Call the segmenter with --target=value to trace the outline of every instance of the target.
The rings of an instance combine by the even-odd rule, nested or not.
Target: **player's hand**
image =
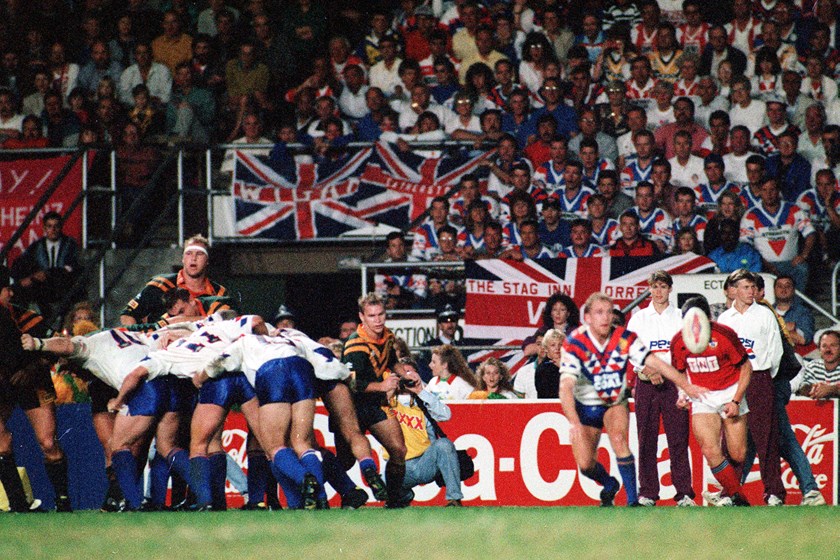
[[[698,399],[704,394],[708,393],[710,391],[706,388],[691,384],[687,384],[682,390],[692,399]]]
[[[676,402],[677,408],[685,410],[689,409],[691,402],[690,398],[684,393],[680,393]]]
[[[201,372],[193,376],[192,381],[194,386],[198,389],[200,389],[204,383],[209,379],[209,375],[207,374],[206,370],[202,370]]]
[[[831,397],[832,390],[831,385],[826,383],[821,382],[814,385],[811,389],[809,396],[814,399],[823,399]]]
[[[35,344],[34,339],[31,335],[27,334],[23,334],[21,337],[21,344],[23,349],[27,351],[35,351]]]
[[[381,383],[383,393],[384,392],[391,392],[396,391],[399,385],[399,376],[395,375],[389,375],[385,377]]]
[[[731,401],[723,405],[722,411],[725,418],[733,418],[739,416],[739,405]]]
[[[123,406],[122,402],[116,398],[113,398],[109,400],[107,407],[109,413],[118,413]]]
[[[654,385],[661,385],[664,381],[663,376],[662,378],[661,374],[652,372],[648,372],[647,375],[648,377],[650,382]]]

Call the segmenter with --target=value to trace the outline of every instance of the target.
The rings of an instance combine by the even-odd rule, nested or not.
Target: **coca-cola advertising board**
[[[567,506],[598,505],[601,487],[578,472],[573,459],[569,435],[569,424],[562,412],[559,400],[525,401],[462,401],[450,404],[453,419],[441,425],[458,449],[467,449],[474,459],[476,474],[462,484],[465,505],[473,506]],[[837,400],[815,401],[808,399],[794,399],[788,407],[791,423],[809,461],[818,485],[828,503],[837,504]],[[232,413],[225,424],[224,445],[228,452],[243,469],[247,472],[246,427],[242,414]],[[692,436],[689,449],[697,502],[702,504],[701,489],[714,490],[714,479]],[[658,462],[661,486],[659,505],[674,505],[675,490],[671,484],[669,456],[665,434],[661,431]],[[414,505],[445,505],[444,491],[433,482],[416,488]],[[319,443],[334,450],[334,439],[327,427],[327,414],[320,405],[314,422]],[[788,493],[786,504],[798,504],[801,498],[797,482],[786,462],[782,463],[782,477]],[[599,459],[616,478],[620,478],[615,457],[605,433],[600,442]],[[750,474],[745,490],[752,504],[762,504],[762,490],[757,463]],[[384,449],[369,435],[380,470],[384,469]],[[634,454],[638,455],[635,418],[631,413],[630,444]],[[228,500],[231,508],[242,504],[242,497],[228,485]],[[358,486],[366,488],[357,465],[348,473]],[[337,507],[341,502],[332,489],[327,488],[332,504]],[[625,496],[622,490],[616,499],[617,505],[625,504]]]

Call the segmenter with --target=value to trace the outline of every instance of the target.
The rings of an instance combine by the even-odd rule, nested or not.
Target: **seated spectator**
[[[369,88],[365,83],[365,77],[363,69],[358,64],[349,64],[344,67],[342,75],[343,76],[344,86],[338,99],[338,104],[341,114],[351,119],[355,122],[362,118],[369,113],[366,99]]]
[[[452,111],[441,105],[432,102],[428,87],[424,84],[415,84],[410,91],[411,98],[410,103],[405,103],[401,104],[401,109],[399,113],[399,128],[403,131],[409,131],[415,125],[419,115],[425,112],[431,112],[435,114],[443,127],[448,130],[451,124],[458,119]],[[475,124],[478,129],[478,119],[475,119]]]
[[[368,112],[356,123],[357,135],[360,141],[372,142],[378,140],[382,132],[381,124],[385,113],[392,112],[383,93],[379,88],[372,87],[367,90],[365,97],[365,101]]]
[[[618,220],[606,216],[607,206],[606,198],[601,193],[597,193],[587,198],[587,220],[591,226],[590,231],[593,243],[603,248],[609,247],[618,237]]]
[[[133,21],[130,15],[124,14],[117,19],[115,27],[115,32],[112,39],[107,43],[113,59],[120,64],[122,68],[126,68],[135,62],[134,55],[134,48],[137,42]]]
[[[177,13],[169,11],[164,14],[162,22],[163,33],[151,42],[154,61],[165,65],[173,75],[179,63],[191,61],[192,56],[192,46],[193,38],[182,30],[182,23]]]
[[[504,239],[505,246],[511,247],[521,245],[520,231],[520,227],[525,220],[537,220],[537,210],[532,197],[526,192],[517,188],[509,194],[503,201],[507,207],[507,212],[506,216],[508,219],[504,226]]]
[[[465,90],[454,95],[454,113],[444,125],[446,133],[454,139],[471,139],[482,134],[481,120],[473,113],[474,102]],[[459,133],[467,133],[462,135]]]
[[[672,225],[673,230],[672,237],[675,238],[679,232],[685,229],[690,229],[694,231],[699,242],[703,242],[707,219],[697,214],[696,195],[695,191],[686,187],[680,187],[676,190],[675,199],[675,212]]]
[[[427,385],[425,389],[434,394],[442,400],[464,400],[476,389],[477,381],[474,374],[459,350],[452,345],[442,345],[432,349],[432,355],[429,366],[434,376]]]
[[[478,250],[482,248],[484,244],[484,235],[485,229],[491,218],[487,210],[487,206],[483,200],[474,200],[468,204],[466,212],[466,219],[460,223],[464,228],[458,236],[458,242],[463,252],[464,258],[472,258]]]
[[[193,41],[191,65],[193,70],[193,75],[196,86],[209,90],[217,97],[224,92],[225,78],[224,74],[225,70],[224,65],[220,63],[213,49],[213,42],[209,36],[198,34]]]
[[[603,247],[592,242],[592,227],[590,221],[583,219],[577,219],[571,223],[571,244],[563,248],[557,255],[558,257],[567,258],[599,257],[604,256]]]
[[[456,74],[456,68],[451,59],[441,56],[434,59],[432,65],[434,80],[426,79],[426,84],[431,88],[430,93],[435,102],[442,105],[451,103],[453,96],[459,91],[460,87]],[[421,73],[423,67],[421,62]]]
[[[810,188],[812,172],[810,162],[797,152],[798,135],[792,131],[786,130],[778,135],[778,151],[768,157],[765,164],[767,173],[779,180],[783,198],[789,202],[796,202],[800,196]]]
[[[403,60],[397,56],[397,44],[396,39],[391,36],[387,35],[380,39],[379,44],[379,51],[381,55],[381,59],[370,68],[369,75],[369,84],[373,87],[379,87],[385,95],[390,97],[397,93],[397,87],[402,88],[402,81],[399,74],[399,68]]]
[[[121,225],[118,242],[121,246],[136,246],[143,238],[148,231],[146,227],[158,213],[156,206],[147,202],[134,204],[150,180],[160,161],[160,155],[154,147],[142,143],[140,131],[136,124],[129,122],[123,126],[122,141],[116,150],[117,168],[117,223]]]
[[[533,179],[537,183],[551,196],[554,192],[565,187],[565,179],[564,179],[566,164],[568,160],[568,141],[563,137],[554,135],[549,142],[549,159],[540,166],[536,168]]]
[[[244,135],[231,141],[231,143],[238,144],[264,144],[269,145],[264,149],[247,149],[248,153],[255,155],[269,155],[271,150],[270,146],[273,142],[262,135],[263,128],[261,119],[256,113],[246,112],[238,122],[237,126],[231,134],[236,135],[241,132]],[[234,150],[230,149],[225,152],[220,171],[224,173],[228,173],[232,174],[234,170]]]
[[[399,423],[406,443],[406,452],[405,477],[402,484],[404,494],[397,502],[408,505],[414,497],[413,486],[429,483],[441,477],[446,489],[445,494],[448,506],[461,506],[462,499],[460,466],[456,449],[436,423],[451,419],[451,411],[440,396],[429,390],[429,386],[425,386],[417,371],[417,365],[409,358],[403,358],[399,361],[402,367],[400,384],[401,388],[396,398],[395,412],[404,420]]]
[[[439,246],[439,252],[433,256],[433,261],[461,261],[464,257],[464,248],[457,245],[458,232],[455,227],[449,225],[445,225],[437,230],[437,238]]]
[[[70,95],[68,98],[70,112],[74,114],[82,126],[87,125],[91,123],[91,114],[90,107],[86,93],[81,87],[77,87]]]
[[[327,57],[318,57],[313,60],[311,70],[307,72],[307,77],[299,87],[290,89],[285,96],[286,101],[292,102],[297,92],[304,88],[311,88],[315,94],[315,98],[327,97],[331,97],[335,98],[338,94],[340,88],[340,84]]]
[[[207,144],[210,140],[214,125],[215,113],[215,101],[210,91],[200,87],[195,87],[192,66],[189,62],[182,62],[175,68],[172,97],[166,107],[166,134],[182,138],[189,138],[196,142]]]
[[[537,366],[534,381],[538,399],[559,399],[560,373],[559,369],[561,358],[562,348],[566,335],[561,331],[557,329],[550,329],[543,334],[542,345],[545,350],[545,359]]]
[[[495,399],[515,399],[519,398],[514,391],[508,368],[506,364],[497,358],[489,358],[483,362],[479,366],[476,373],[478,381],[477,390],[469,395],[468,399],[472,400]]]
[[[739,242],[740,228],[739,223],[733,219],[719,219],[719,233],[720,245],[707,253],[708,257],[714,261],[721,273],[729,273],[739,269],[746,269],[752,272],[761,272],[761,256],[750,244]]]
[[[148,88],[143,84],[138,84],[133,88],[132,93],[134,101],[132,108],[128,111],[127,116],[128,120],[136,125],[140,133],[141,137],[145,140],[150,140],[154,139],[165,131],[165,114],[156,107],[152,105]]]
[[[494,49],[494,40],[493,29],[488,26],[481,26],[476,30],[475,37],[475,51],[471,56],[461,59],[460,72],[459,78],[462,83],[467,83],[467,73],[474,64],[483,64],[492,69],[498,61],[508,59],[505,55]]]
[[[51,87],[62,96],[62,101],[66,104],[67,97],[72,90],[76,87],[80,69],[78,65],[67,60],[65,44],[61,41],[57,40],[52,43],[49,50],[48,67],[51,77]]]
[[[40,311],[48,320],[55,316],[56,309],[51,306],[62,300],[74,285],[80,271],[81,262],[78,244],[75,240],[63,234],[61,215],[55,212],[47,212],[43,219],[43,236],[28,247],[24,253],[14,261],[11,271],[16,283],[15,295],[17,301],[24,305],[36,303]]]
[[[516,247],[516,251],[510,256],[516,260],[529,260],[554,257],[554,253],[543,245],[539,236],[539,225],[536,219],[531,218],[525,220],[519,225],[518,230],[520,242]]]
[[[798,198],[797,205],[807,211],[812,225],[817,232],[820,254],[823,255],[823,260],[834,261],[840,256],[840,206],[840,194],[837,190],[837,181],[833,171],[829,169],[822,169],[816,173],[816,184],[814,188],[808,190]]]
[[[122,126],[125,121],[121,106],[115,98],[109,97],[104,97],[98,100],[93,124],[97,131],[100,140],[106,143],[118,143],[122,137]]]
[[[125,69],[120,76],[119,95],[121,102],[130,107],[134,104],[133,91],[134,87],[143,83],[148,89],[153,102],[160,107],[169,101],[172,88],[172,79],[171,74],[167,67],[152,60],[151,46],[147,43],[138,43],[134,49],[135,63]]]
[[[550,250],[555,254],[571,242],[569,221],[560,218],[562,210],[559,200],[555,198],[548,198],[542,203],[541,215],[538,232],[541,242]]]
[[[23,119],[22,132],[20,138],[8,138],[2,144],[2,148],[7,150],[22,149],[36,149],[49,147],[49,140],[43,136],[43,126],[40,118],[33,115],[28,115]],[[58,94],[54,94],[59,98]]]
[[[607,170],[600,174],[597,184],[597,193],[603,196],[606,207],[606,218],[617,221],[619,216],[625,211],[631,208],[634,204],[633,198],[620,190],[619,175],[615,171]],[[601,229],[597,225],[593,225],[593,230],[596,234]]]
[[[491,160],[484,160],[479,164],[489,169],[490,173],[488,180],[488,194],[500,201],[513,189],[512,170],[515,165],[524,164],[531,170],[529,159],[519,156],[517,142],[514,137],[506,134],[500,138],[496,148],[496,158]]]
[[[503,244],[503,227],[499,222],[493,221],[489,221],[485,227],[484,232],[484,244],[473,252],[474,259],[497,259],[510,258],[514,251],[514,247],[508,247]]]
[[[0,89],[0,143],[10,138],[17,138],[21,136],[24,115],[17,113],[15,110],[16,105],[13,93],[7,89],[4,90]]]
[[[661,254],[659,248],[652,242],[640,235],[640,223],[639,216],[631,210],[627,210],[621,215],[619,221],[619,229],[621,236],[609,249],[609,256],[653,256]]]
[[[579,145],[579,154],[582,167],[581,172],[584,186],[594,191],[596,187],[601,173],[610,170],[616,170],[612,161],[600,156],[599,145],[594,139],[584,139]]]
[[[44,69],[37,69],[34,73],[33,78],[34,92],[28,95],[23,99],[22,112],[23,115],[31,115],[40,116],[44,108],[44,95],[50,90],[50,77],[48,72]]]
[[[692,139],[692,145],[695,155],[699,155],[704,143],[709,137],[708,131],[702,126],[695,122],[695,104],[690,97],[679,97],[673,104],[674,122],[658,127],[655,132],[655,139],[657,148],[664,153],[666,159],[674,158],[674,137],[677,132],[683,130],[689,133]]]
[[[57,92],[51,91],[44,96],[45,106],[42,116],[42,121],[46,129],[47,137],[49,144],[53,147],[75,146],[78,142],[78,137],[81,130],[81,124],[75,114],[71,111],[63,107],[61,96]]]
[[[682,255],[690,253],[698,255],[704,254],[702,246],[697,237],[697,233],[693,229],[689,228],[680,230],[675,237],[675,245],[673,253],[676,255]]]
[[[673,138],[674,156],[667,160],[671,167],[671,179],[674,186],[685,186],[693,189],[699,186],[705,177],[704,172],[704,159],[693,154],[693,140],[691,134],[683,129],[675,133]]]
[[[817,342],[820,354],[820,358],[806,362],[801,382],[795,393],[814,399],[830,399],[840,397],[840,332],[833,330],[827,330],[822,332]]]
[[[306,130],[306,134],[309,138],[314,139],[321,137],[325,135],[328,121],[336,121],[340,126],[340,136],[348,136],[353,132],[347,122],[337,117],[338,113],[335,98],[327,96],[318,98],[315,102],[315,117]]]
[[[215,21],[217,32],[212,38],[212,49],[220,65],[225,66],[230,61],[235,59],[239,51],[239,47],[242,41],[240,30],[236,24],[236,18],[232,12],[226,9],[224,9],[215,14]]]
[[[429,210],[429,217],[419,226],[414,231],[414,240],[411,255],[422,261],[427,261],[432,260],[440,251],[440,245],[438,239],[438,233],[444,225],[449,225],[448,218],[450,205],[448,199],[442,196],[433,198]]]
[[[601,131],[601,124],[599,112],[594,109],[584,108],[580,113],[578,124],[581,132],[569,141],[568,148],[570,152],[580,158],[582,144],[584,140],[595,141],[599,155],[614,166],[614,162],[618,159],[618,151],[615,139],[611,136]]]
[[[84,66],[80,70],[78,80],[78,86],[84,88],[88,96],[92,97],[95,93],[101,79],[108,75],[115,83],[119,81],[124,68],[117,60],[113,60],[107,43],[103,40],[96,40],[91,47],[91,60]]]
[[[530,161],[533,168],[537,170],[552,159],[551,144],[556,137],[557,122],[551,114],[545,114],[540,117],[536,124],[536,133],[532,140],[524,150],[523,153]]]
[[[546,78],[539,93],[545,104],[542,108],[535,110],[531,115],[526,127],[527,133],[523,133],[529,140],[532,135],[536,135],[537,124],[543,115],[549,114],[553,116],[557,124],[556,133],[569,137],[578,133],[577,118],[575,110],[564,104],[562,100],[560,79],[554,78]]]
[[[227,62],[225,69],[225,75],[228,104],[229,109],[234,110],[243,103],[243,98],[253,100],[261,110],[269,110],[274,106],[268,95],[268,88],[270,76],[268,66],[256,60],[255,45],[249,42],[244,42],[239,46],[237,58]]]
[[[636,205],[630,210],[638,216],[640,224],[640,234],[645,238],[655,243],[660,253],[667,252],[673,242],[673,222],[667,213],[660,208],[654,207],[654,187],[650,182],[642,181],[637,185],[635,199]]]
[[[779,183],[775,178],[765,177],[761,182],[761,201],[757,207],[747,211],[741,221],[741,240],[753,245],[762,257],[762,270],[777,275],[790,274],[795,280],[797,290],[805,291],[808,276],[808,259],[818,239],[807,215],[801,208],[782,200]],[[804,243],[800,244],[800,236],[804,239]]]

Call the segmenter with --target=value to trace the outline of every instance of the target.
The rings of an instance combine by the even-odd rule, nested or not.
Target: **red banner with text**
[[[0,161],[0,247],[11,237],[72,156],[68,155],[50,158],[26,159],[11,161]],[[82,189],[82,160],[79,159],[46,204],[38,216],[28,227],[9,255],[10,262],[35,241],[43,236],[41,221],[44,213],[51,211],[57,212],[63,216]],[[82,230],[81,204],[65,220],[63,230],[64,234],[80,242]]]
[[[473,401],[450,404],[453,418],[442,426],[458,449],[466,449],[474,459],[476,474],[462,484],[466,506],[578,506],[599,504],[600,486],[580,474],[575,465],[571,450],[568,421],[563,415],[559,400],[538,401]],[[809,461],[818,485],[828,503],[837,505],[837,401],[792,400],[788,407],[791,423]],[[247,471],[246,437],[247,429],[241,413],[231,413],[225,427],[224,446],[243,470]],[[713,476],[692,436],[690,444],[690,458],[698,504],[702,504],[701,490],[713,488]],[[674,505],[675,490],[671,484],[670,463],[665,434],[660,434],[658,465],[661,485],[660,505]],[[433,482],[416,488],[414,505],[445,505],[444,491]],[[796,505],[802,500],[798,485],[789,466],[783,461],[782,470],[783,480],[788,493],[786,503]],[[333,436],[327,429],[327,414],[320,406],[314,422],[319,443],[334,449]],[[599,446],[599,459],[616,478],[620,478],[615,458],[605,433]],[[747,497],[754,504],[762,504],[762,488],[756,463],[746,486]],[[638,455],[635,419],[631,414],[630,444],[634,454]],[[232,508],[242,504],[242,497],[229,486],[227,499]],[[371,436],[375,456],[384,472],[383,450]],[[366,488],[356,464],[348,474],[361,488]],[[329,487],[328,492],[334,507],[341,503]],[[615,500],[617,504],[627,503],[623,489]]]

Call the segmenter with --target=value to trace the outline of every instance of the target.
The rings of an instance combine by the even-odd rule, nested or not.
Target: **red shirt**
[[[609,256],[613,257],[642,256],[653,256],[659,253],[656,246],[650,241],[639,236],[635,241],[629,244],[623,239],[617,240],[609,249]]]
[[[746,351],[734,331],[730,328],[715,322],[711,322],[711,336],[709,344],[705,351],[699,355],[690,353],[684,343],[681,332],[676,334],[671,341],[671,357],[673,366],[678,370],[687,372],[691,383],[713,390],[727,389],[739,381],[741,365],[748,359]]]

